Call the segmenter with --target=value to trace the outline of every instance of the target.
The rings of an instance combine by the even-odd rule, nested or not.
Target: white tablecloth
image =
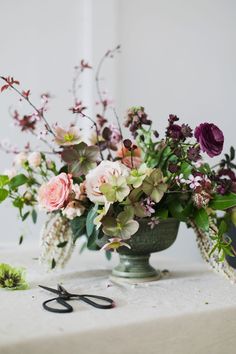
[[[155,282],[135,285],[126,284],[122,285],[112,284],[108,277],[111,268],[117,261],[116,257],[109,263],[102,253],[92,252],[86,252],[80,256],[77,250],[65,270],[49,273],[45,273],[36,260],[39,251],[37,247],[25,245],[18,247],[0,245],[0,262],[6,262],[16,266],[25,266],[28,271],[28,278],[31,288],[25,291],[12,291],[0,290],[0,354],[96,354],[191,354],[236,354],[236,286],[213,272],[203,263],[193,264],[167,259],[160,254],[152,255],[152,264],[158,268],[171,270],[169,277]],[[74,292],[98,294],[113,298],[117,306],[110,310],[99,310],[77,301],[72,302],[75,312],[67,314],[53,314],[42,309],[41,305],[44,300],[50,298],[51,294],[37,287],[38,283],[55,287],[58,282],[62,282],[67,289]]]

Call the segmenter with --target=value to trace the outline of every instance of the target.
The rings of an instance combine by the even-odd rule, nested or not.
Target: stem
[[[39,116],[40,117],[44,120],[46,128],[51,134],[55,136],[55,135],[49,124],[46,119],[42,111],[41,111],[31,102],[29,98],[27,98],[15,87],[11,84],[2,76],[0,76],[1,79],[8,83],[11,88],[21,96],[21,98],[22,98],[29,103],[30,106],[36,111]]]
[[[84,117],[88,119],[92,122],[94,127],[95,127],[97,139],[97,144],[99,148],[101,159],[104,160],[104,159],[100,145],[99,140],[99,132],[97,124],[92,118],[82,112],[80,114]]]
[[[106,52],[104,56],[100,59],[97,69],[95,77],[97,94],[98,94],[101,104],[102,102],[103,110],[102,114],[104,117],[105,112],[107,108],[107,106],[104,101],[103,98],[101,89],[100,84],[100,73],[104,62],[106,58],[111,57],[120,49],[120,46],[118,45],[113,49]]]

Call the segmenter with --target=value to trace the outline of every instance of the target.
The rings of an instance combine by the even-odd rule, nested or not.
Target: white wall
[[[49,113],[49,120],[66,121],[68,116],[67,107],[71,104],[68,92],[71,82],[73,67],[82,56],[95,64],[103,53],[117,44],[122,43],[122,54],[113,61],[108,62],[104,72],[106,79],[105,85],[116,99],[120,116],[130,105],[143,104],[158,128],[163,134],[169,112],[177,114],[182,121],[194,126],[201,122],[210,121],[220,126],[226,135],[226,149],[234,143],[236,108],[235,104],[236,80],[235,58],[236,54],[236,2],[232,0],[81,0],[51,0],[47,1],[33,0],[0,0],[1,25],[0,40],[1,45],[0,70],[4,75],[11,74],[16,77],[37,94],[46,89],[52,92],[57,98]],[[182,227],[178,240],[167,253],[194,259],[199,258],[192,231]],[[9,128],[8,107],[13,101],[13,97],[5,92],[0,98],[0,139],[7,136],[20,143],[24,142],[24,138],[13,127]],[[15,212],[8,207],[0,206],[2,232],[1,239],[17,239],[19,232],[20,223],[16,221]],[[92,74],[84,81],[85,87],[84,94],[88,103],[93,103]],[[4,169],[9,163],[9,158],[0,153],[0,169]],[[33,229],[36,239],[39,227]]]

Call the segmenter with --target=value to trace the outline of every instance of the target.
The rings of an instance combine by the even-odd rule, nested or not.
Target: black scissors
[[[101,296],[84,294],[82,295],[69,293],[65,288],[58,284],[56,289],[40,285],[38,286],[46,290],[58,295],[57,297],[44,301],[42,305],[44,309],[50,312],[59,313],[68,313],[73,311],[73,307],[69,304],[68,305],[67,301],[74,300],[80,300],[96,308],[101,309],[110,309],[116,306],[113,300],[109,298]],[[61,308],[57,308],[48,306],[48,303],[53,302],[55,301],[58,303],[63,307]],[[96,302],[92,299],[101,300],[102,303]]]

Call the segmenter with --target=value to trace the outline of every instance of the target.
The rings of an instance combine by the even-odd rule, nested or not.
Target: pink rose
[[[47,183],[42,185],[39,190],[38,195],[39,206],[49,211],[54,211],[60,209],[64,207],[69,198],[69,196],[72,190],[72,179],[71,175],[67,175],[66,173],[62,173],[59,175],[54,177]]]
[[[122,176],[127,177],[129,173],[129,169],[119,161],[114,162],[110,161],[102,161],[97,167],[89,171],[88,175],[86,176],[85,185],[87,196],[93,203],[98,203],[103,204],[107,201],[102,193],[101,194],[100,188],[103,183],[108,183],[109,177],[113,175],[117,177]]]

